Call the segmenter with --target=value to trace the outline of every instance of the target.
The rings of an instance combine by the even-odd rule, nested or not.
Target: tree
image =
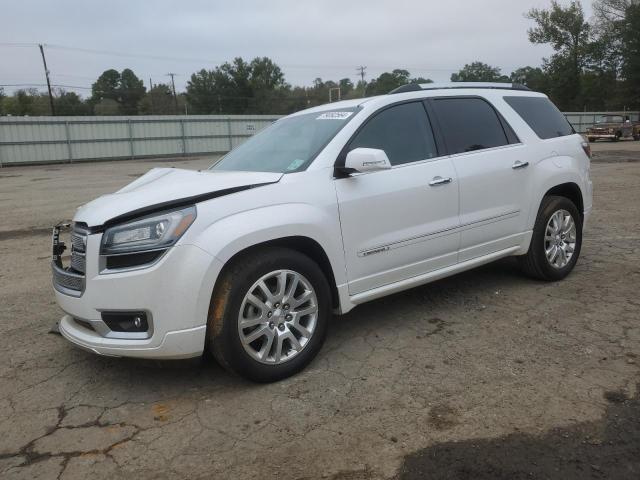
[[[267,57],[253,59],[249,66],[249,84],[251,91],[251,96],[253,104],[250,108],[252,112],[260,114],[276,113],[280,113],[283,101],[289,88],[285,81],[284,75],[279,66]]]
[[[465,65],[459,72],[451,74],[451,82],[504,82],[509,80],[508,77],[501,74],[501,69],[497,67],[493,67],[480,61],[476,61]]]
[[[340,89],[341,98],[348,98],[348,97],[354,89],[354,85],[352,81],[348,78],[344,78],[340,80],[339,79],[338,85]]]
[[[192,74],[187,84],[186,94],[188,103],[191,109],[193,114],[201,114],[222,113],[221,108],[222,108],[220,95],[217,89],[217,84],[216,79],[218,75],[216,71],[203,69],[198,72]]]
[[[522,67],[515,70],[511,73],[510,78],[511,82],[521,84],[526,86],[532,90],[547,93],[549,85],[549,80],[547,76],[541,68],[537,67],[525,66],[527,67]]]
[[[6,97],[3,101],[4,114],[17,116],[41,116],[50,114],[48,96],[39,92],[34,88],[29,89],[22,89],[18,90],[11,95]]]
[[[391,91],[403,85],[411,83],[431,83],[432,81],[421,77],[417,78],[410,78],[410,72],[404,69],[395,69],[391,72],[384,72],[378,77],[366,84],[366,89],[365,91],[367,96],[388,94]]]
[[[622,53],[622,66],[621,70],[624,81],[625,105],[633,106],[633,108],[640,108],[640,3],[636,2],[626,8],[624,18],[620,26],[620,34],[622,43],[624,46]]]
[[[581,3],[577,1],[573,1],[566,7],[561,6],[556,0],[552,0],[550,9],[531,9],[525,16],[535,22],[535,27],[528,30],[529,39],[532,43],[543,44],[550,44],[556,52],[550,59],[544,59],[544,68],[551,80],[551,95],[559,106],[563,109],[575,109],[580,107],[580,78],[583,68],[587,62],[591,39],[591,27],[585,19]]]
[[[91,109],[82,99],[79,95],[74,92],[67,92],[61,89],[60,88],[54,98],[55,111],[57,115],[70,116],[77,116],[89,114]]]
[[[166,84],[157,84],[152,87],[145,95],[140,102],[138,106],[139,113],[147,115],[166,115],[175,114],[175,106],[172,91],[170,86]]]
[[[118,101],[119,96],[120,74],[116,69],[110,69],[103,72],[92,86],[92,95],[91,100],[93,103],[97,103],[104,99],[110,99],[116,101]]]
[[[3,107],[4,100],[6,97],[6,96],[2,87],[0,87],[0,115],[3,115],[4,113],[4,105]]]
[[[137,77],[131,69],[124,69],[120,75],[120,79],[117,87],[118,99],[121,106],[121,111],[126,115],[136,115],[138,112],[138,104],[143,97],[146,91],[142,80]]]
[[[95,115],[104,116],[109,116],[118,115],[121,113],[120,104],[115,100],[108,98],[104,98],[97,103],[93,108]]]
[[[100,115],[117,114],[134,115],[138,113],[137,107],[146,92],[143,81],[138,78],[131,69],[125,69],[120,73],[114,69],[109,69],[102,73],[95,83],[92,86],[92,95],[88,103],[95,108],[100,104]],[[113,112],[114,101],[118,104],[118,110],[114,113],[103,113],[106,112]]]

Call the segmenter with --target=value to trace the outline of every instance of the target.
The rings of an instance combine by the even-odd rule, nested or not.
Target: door
[[[431,99],[429,103],[441,129],[447,149],[456,171],[459,185],[461,234],[458,261],[462,262],[512,247],[521,245],[526,236],[530,193],[531,189],[530,172],[534,160],[525,146],[520,143],[512,129],[487,100],[479,97],[447,97]]]
[[[349,293],[353,295],[444,267],[455,264],[459,240],[458,199],[458,185],[453,165],[448,158],[439,157],[432,131],[424,106],[420,101],[393,105],[373,115],[349,143],[347,151],[360,147],[377,148],[385,151],[392,165],[389,170],[358,174],[335,180],[349,284]]]

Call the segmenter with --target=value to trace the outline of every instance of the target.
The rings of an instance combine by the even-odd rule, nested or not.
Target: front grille
[[[82,273],[86,273],[86,258],[84,253],[80,253],[74,250],[73,249],[71,257],[71,268],[76,271]]]
[[[86,235],[80,233],[74,230],[71,234],[71,243],[74,251],[85,253],[86,249]]]
[[[64,235],[68,232],[69,224],[57,226],[54,230],[54,260],[52,263],[53,279],[54,287],[59,291],[68,295],[79,296],[83,293],[85,286],[86,260],[86,249],[87,231],[76,225],[73,226],[69,236]],[[67,243],[67,248],[71,249],[70,262],[68,266],[63,265],[62,260],[62,250],[56,246],[57,244]]]
[[[72,272],[69,270],[60,268],[54,264],[52,264],[54,286],[59,287],[63,289],[76,291],[79,293],[84,290],[85,280],[83,275]]]

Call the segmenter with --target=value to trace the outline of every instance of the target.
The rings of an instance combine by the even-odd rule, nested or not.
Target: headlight
[[[176,243],[194,221],[196,217],[196,209],[194,205],[185,209],[158,214],[128,223],[108,228],[103,235],[101,247],[101,255],[115,255],[165,249]]]

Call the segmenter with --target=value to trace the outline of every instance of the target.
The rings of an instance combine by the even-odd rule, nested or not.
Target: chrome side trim
[[[511,212],[463,224],[457,226],[439,230],[425,234],[419,235],[387,244],[366,249],[357,253],[358,257],[365,257],[371,255],[388,251],[394,249],[412,245],[443,236],[457,233],[481,226],[509,219],[514,217],[520,214],[520,210],[516,210]]]

